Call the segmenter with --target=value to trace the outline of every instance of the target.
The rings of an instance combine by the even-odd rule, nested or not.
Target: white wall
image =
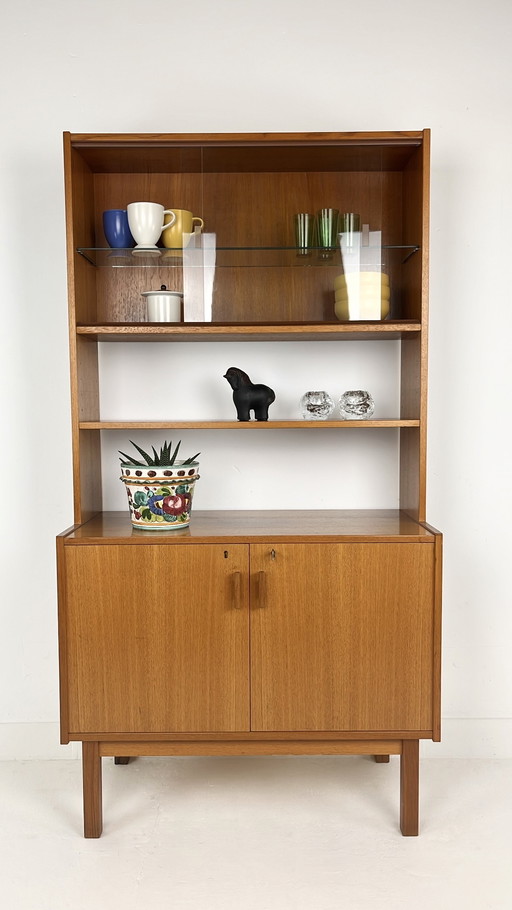
[[[510,38],[512,7],[507,0],[429,0],[368,0],[356,6],[336,0],[244,0],[197,0],[189,4],[103,0],[20,1],[2,7],[0,261],[3,340],[0,360],[2,488],[2,609],[0,672],[0,756],[74,755],[75,749],[58,747],[58,713],[54,536],[72,522],[61,132],[180,132],[433,129],[430,371],[429,520],[445,532],[444,683],[445,743],[427,747],[428,754],[509,754],[512,747],[512,686],[509,654],[512,638],[509,556],[511,496],[508,420],[510,392],[510,257],[512,249],[512,194],[509,165],[512,143]],[[279,382],[278,365],[289,366],[297,355],[280,350],[277,364],[270,344],[256,356],[252,346],[234,345],[212,352],[212,367],[262,362],[262,380]],[[326,379],[333,394],[344,390],[346,364],[326,376],[323,351],[315,349],[309,368]],[[243,466],[250,455],[241,433],[226,436],[231,462]],[[220,435],[199,441],[221,458]],[[298,437],[283,435],[278,445],[291,456]],[[232,493],[246,506],[247,486],[243,482]],[[350,472],[352,441],[344,441],[343,457]],[[215,501],[204,478],[203,508]],[[122,357],[104,369],[124,372]],[[389,458],[389,442],[382,440],[383,458]],[[282,494],[290,500],[293,480]]]

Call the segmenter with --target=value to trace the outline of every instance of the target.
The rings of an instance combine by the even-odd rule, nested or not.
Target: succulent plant
[[[174,465],[176,461],[179,449],[181,444],[181,439],[177,444],[173,452],[171,454],[172,443],[165,441],[163,445],[160,449],[160,453],[157,453],[156,449],[152,446],[153,455],[150,455],[130,439],[130,442],[142,457],[144,461],[138,460],[120,451],[118,452],[122,457],[120,460],[122,464],[127,464],[137,466],[161,466]],[[189,464],[193,463],[200,453],[196,453],[195,455],[183,461],[182,464]]]

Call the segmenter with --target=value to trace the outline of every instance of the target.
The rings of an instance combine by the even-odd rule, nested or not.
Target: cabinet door
[[[244,731],[249,729],[248,655],[248,546],[174,545],[100,545],[65,547],[65,651],[70,733],[103,732]]]
[[[434,546],[417,543],[350,543],[346,544],[284,544],[251,546],[251,571],[253,600],[251,604],[252,729],[263,731],[411,731],[432,729],[433,595]]]

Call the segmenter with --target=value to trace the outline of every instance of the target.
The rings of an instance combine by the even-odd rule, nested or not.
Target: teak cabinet
[[[429,133],[214,135],[65,135],[65,151],[75,508],[75,524],[58,537],[62,741],[79,740],[83,745],[85,836],[101,835],[101,757],[113,756],[120,762],[136,755],[369,754],[381,761],[396,753],[401,761],[401,831],[405,835],[418,834],[418,740],[440,738],[441,535],[425,522]],[[401,341],[400,413],[385,419],[358,421],[358,427],[398,433],[400,492],[396,510],[366,510],[193,512],[190,528],[175,532],[141,532],[131,528],[128,513],[103,512],[100,462],[102,434],[145,428],[318,429],[319,423],[293,420],[243,425],[233,421],[122,421],[102,419],[99,403],[98,345],[111,341],[292,340],[299,338],[345,343],[355,338]],[[186,280],[184,259],[161,256],[151,262],[103,249],[101,213],[139,199],[171,203],[185,197],[189,208],[215,226],[217,252],[209,320],[166,324],[145,323],[139,297],[151,268],[155,285]],[[333,314],[332,281],[341,264],[313,256],[305,269],[289,236],[294,211],[322,208],[335,197],[380,232],[393,292],[390,318],[381,322],[339,322]],[[334,432],[348,432],[353,421],[329,421]]]

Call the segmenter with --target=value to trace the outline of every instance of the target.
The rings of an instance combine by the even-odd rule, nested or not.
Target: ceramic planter
[[[185,463],[178,461],[173,465],[165,466],[137,466],[121,463],[121,479],[126,488],[132,524],[136,528],[161,531],[187,527],[189,523],[195,482],[199,479],[199,462]]]

